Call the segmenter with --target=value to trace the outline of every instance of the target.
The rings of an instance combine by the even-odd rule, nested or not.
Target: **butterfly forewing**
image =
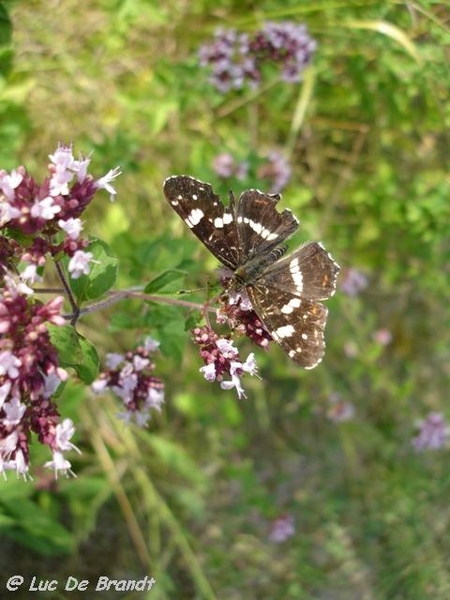
[[[284,240],[295,232],[298,227],[298,221],[288,208],[281,213],[277,211],[276,205],[280,198],[279,194],[265,194],[257,190],[252,189],[245,192],[239,197],[236,213],[238,236],[242,249],[242,254],[248,261],[257,256],[263,255],[281,244]]]
[[[224,206],[219,196],[214,193],[210,184],[201,182],[188,176],[173,176],[166,179],[164,183],[164,194],[171,205],[193,232],[215,257],[225,265],[234,270],[239,263],[239,246],[237,238],[234,212]]]
[[[280,246],[298,227],[298,221],[288,209],[280,212],[275,208],[280,196],[267,194],[254,190],[243,192],[236,204],[230,192],[230,206],[225,207],[210,185],[186,176],[172,176],[165,181],[164,190],[167,200],[199,239],[221,263],[232,269],[235,274],[231,289],[238,291],[242,288],[246,289],[254,310],[272,337],[295,362],[307,369],[312,368],[320,362],[324,353],[324,331],[328,310],[319,302],[332,296],[336,288],[336,279],[340,268],[320,243],[311,242],[301,247],[289,256],[280,258],[286,248]]]

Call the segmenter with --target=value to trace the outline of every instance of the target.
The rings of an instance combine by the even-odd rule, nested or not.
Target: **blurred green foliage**
[[[115,205],[97,203],[85,215],[87,229],[110,246],[119,259],[118,288],[144,283],[160,294],[207,285],[216,264],[168,207],[162,195],[162,180],[172,173],[186,173],[212,182],[221,193],[265,184],[255,176],[261,155],[277,147],[287,155],[294,172],[281,201],[301,218],[301,229],[290,246],[307,239],[321,239],[342,266],[341,282],[353,268],[365,273],[369,286],[354,298],[341,291],[328,303],[327,354],[320,367],[303,373],[275,347],[258,355],[262,380],[247,381],[247,400],[238,402],[233,394],[203,380],[198,371],[200,363],[185,331],[186,311],[168,305],[128,301],[86,318],[79,329],[102,353],[129,349],[140,335],[150,333],[163,342],[156,373],[166,380],[166,407],[146,431],[124,430],[114,417],[114,401],[91,399],[85,387],[67,385],[60,400],[61,412],[72,411],[83,453],[74,466],[79,478],[52,484],[39,476],[31,485],[8,480],[0,495],[2,530],[15,542],[34,550],[26,564],[31,574],[48,575],[52,564],[38,554],[58,556],[58,574],[94,578],[100,574],[151,574],[158,582],[151,598],[239,598],[447,600],[450,595],[448,522],[448,449],[416,455],[411,446],[415,420],[433,410],[445,413],[448,393],[450,219],[448,158],[450,118],[450,9],[442,2],[328,0],[275,2],[99,0],[82,7],[74,0],[59,3],[28,0],[0,7],[0,158],[6,170],[21,163],[38,176],[58,141],[75,142],[75,151],[94,152],[93,165],[99,176],[119,163],[123,171]],[[305,22],[319,46],[303,84],[290,85],[271,77],[261,88],[223,95],[213,89],[198,64],[197,51],[219,25],[252,32],[266,20]],[[250,175],[245,181],[219,181],[211,162],[220,151],[250,162]],[[280,545],[267,540],[271,520],[285,513],[294,515],[297,534]],[[326,417],[335,397],[354,405],[355,416],[341,424]],[[392,340],[384,346],[374,334],[387,329]],[[60,557],[81,543],[83,557]],[[4,551],[1,572],[14,572]],[[203,299],[198,291],[188,299]]]

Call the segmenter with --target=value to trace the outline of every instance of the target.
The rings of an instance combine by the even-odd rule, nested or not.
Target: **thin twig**
[[[116,291],[110,292],[109,297],[101,301],[93,303],[83,308],[77,308],[77,318],[88,314],[102,310],[126,298],[138,298],[146,301],[161,302],[167,304],[183,307],[202,312],[206,310],[215,313],[216,309],[212,307],[207,307],[203,304],[188,301],[175,298],[144,293],[141,289],[136,288],[132,288],[127,290]],[[75,315],[64,315],[65,320],[72,320]]]
[[[65,292],[67,296],[72,309],[72,315],[70,319],[71,325],[75,325],[78,318],[80,314],[80,310],[76,303],[70,288],[67,282],[62,268],[60,262],[56,260],[55,264],[58,275],[61,281]]]
[[[40,288],[36,287],[32,290],[37,294],[57,294],[64,293],[66,290],[63,288]]]

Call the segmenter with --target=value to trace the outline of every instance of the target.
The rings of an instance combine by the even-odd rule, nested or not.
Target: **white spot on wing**
[[[289,266],[290,268],[290,272],[297,289],[297,292],[302,292],[303,288],[303,277],[302,273],[300,269],[299,262],[298,258],[296,258],[291,261]]]
[[[290,314],[293,312],[295,308],[299,308],[301,304],[301,300],[298,298],[294,297],[286,304],[281,308],[281,312],[284,314]]]
[[[280,339],[292,336],[295,332],[294,326],[290,325],[286,325],[281,327],[272,332],[272,336],[276,339]]]
[[[192,228],[197,225],[204,216],[204,214],[202,210],[198,208],[197,209],[193,209],[190,214],[186,219],[186,224],[191,228]]]

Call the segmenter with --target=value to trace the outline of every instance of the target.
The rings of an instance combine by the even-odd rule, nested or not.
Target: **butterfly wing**
[[[310,242],[300,247],[293,253],[273,263],[266,268],[261,277],[264,282],[264,286],[274,288],[278,291],[285,291],[301,298],[312,300],[324,300],[329,298],[335,293],[337,277],[340,270],[339,266],[319,242]]]
[[[272,288],[251,285],[247,287],[248,294],[255,311],[272,337],[290,358],[305,369],[311,369],[318,365],[322,359],[325,349],[324,332],[328,311],[321,303],[301,298],[284,290],[277,291],[275,304]]]
[[[234,270],[239,263],[240,252],[233,207],[225,207],[219,196],[215,194],[210,184],[205,183],[188,176],[182,175],[167,178],[164,183],[164,191],[166,198],[172,207],[179,215],[198,238],[218,260],[228,267]]]
[[[325,349],[324,332],[328,311],[318,300],[325,300],[334,294],[339,266],[319,242],[311,242],[301,247],[292,254],[273,263],[267,267],[256,282],[247,286],[247,291],[255,311],[273,338],[283,349],[289,357],[306,369],[314,368],[322,359]]]
[[[295,216],[287,209],[281,212],[276,209],[276,205],[280,199],[280,194],[265,194],[255,189],[251,189],[241,194],[237,203],[236,212],[237,229],[242,255],[247,262],[258,256],[265,255],[278,246],[296,231],[299,224]]]

